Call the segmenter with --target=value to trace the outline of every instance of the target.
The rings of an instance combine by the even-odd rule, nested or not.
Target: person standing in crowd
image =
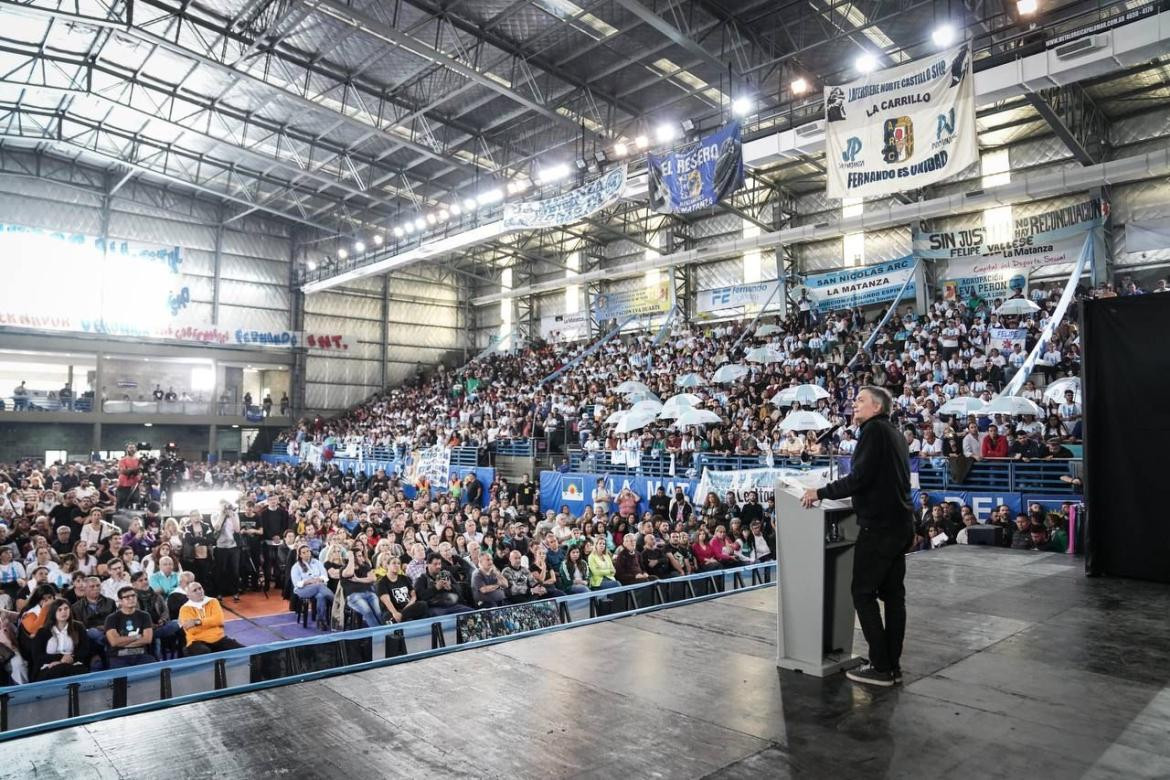
[[[240,602],[240,549],[239,542],[241,529],[236,507],[221,499],[219,510],[212,518],[211,524],[215,539],[214,561],[216,570],[216,591],[225,597],[231,595],[234,602]]]
[[[869,665],[845,673],[854,682],[886,687],[901,681],[900,663],[906,623],[905,592],[905,555],[914,540],[913,509],[910,499],[909,455],[905,439],[888,419],[894,402],[885,388],[866,385],[858,392],[853,405],[853,422],[860,427],[859,441],[852,460],[850,474],[818,489],[807,489],[802,496],[803,506],[810,507],[819,500],[851,497],[860,530],[855,547],[851,590],[856,611],[869,648]],[[885,623],[877,603],[882,600],[885,612]]]
[[[284,573],[281,564],[280,550],[285,532],[290,529],[291,521],[289,513],[281,504],[278,496],[270,493],[266,499],[264,508],[260,513],[260,525],[262,532],[261,552],[263,575],[266,590],[273,587],[283,586]]]
[[[117,463],[118,476],[116,493],[117,497],[116,508],[120,510],[129,507],[132,498],[141,480],[141,463],[137,455],[137,446],[131,443],[126,445],[124,456]]]

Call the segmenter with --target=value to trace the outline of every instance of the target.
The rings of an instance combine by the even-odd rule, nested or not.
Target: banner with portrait
[[[504,204],[503,225],[506,230],[535,229],[570,225],[616,203],[625,187],[628,167],[624,164],[606,171],[602,176],[566,193],[549,199]]]
[[[973,82],[970,44],[966,44],[905,64],[875,72],[844,85],[825,86],[827,194],[832,198],[885,196],[926,186],[955,175],[978,160]]]
[[[710,208],[743,186],[744,176],[741,131],[739,122],[731,122],[716,131],[689,144],[662,155],[648,154],[648,191],[652,210],[661,213],[678,213],[683,214]]]
[[[658,316],[666,313],[671,309],[670,279],[665,276],[650,286],[641,286],[625,290],[606,291],[595,296],[593,302],[593,310],[598,321],[604,321],[614,319],[623,319],[631,316],[646,317]]]
[[[915,259],[912,255],[890,261],[868,266],[842,269],[826,273],[806,276],[801,279],[804,289],[817,312],[833,311],[916,297],[916,283],[913,279]]]
[[[697,312],[709,312],[743,306],[764,306],[769,300],[776,304],[779,293],[780,280],[771,280],[698,291]]]

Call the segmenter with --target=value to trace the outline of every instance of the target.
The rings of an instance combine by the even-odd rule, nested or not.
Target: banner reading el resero
[[[688,213],[711,207],[740,188],[744,182],[743,158],[739,122],[732,122],[693,143],[663,155],[647,154],[650,207],[659,213]]]
[[[802,282],[816,311],[824,312],[892,301],[905,284],[901,299],[914,298],[916,293],[914,280],[910,278],[914,272],[915,259],[912,255],[864,267],[842,269],[835,271],[803,277]]]
[[[827,194],[831,198],[883,196],[924,187],[956,174],[978,160],[970,44],[964,44],[931,56],[876,72],[847,84],[825,87]]]

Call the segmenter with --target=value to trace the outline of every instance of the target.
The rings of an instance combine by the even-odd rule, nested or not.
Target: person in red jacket
[[[991,458],[1007,458],[1009,454],[1008,442],[1006,438],[999,435],[997,426],[991,425],[988,429],[981,446],[982,458],[986,459]]]

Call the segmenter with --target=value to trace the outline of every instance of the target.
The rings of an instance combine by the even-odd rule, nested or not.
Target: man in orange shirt
[[[187,643],[187,653],[193,655],[223,651],[244,647],[239,643],[225,635],[224,628],[224,614],[217,599],[205,596],[204,588],[199,582],[192,582],[187,588],[188,601],[179,609],[179,625],[185,631]]]
[[[126,445],[125,454],[118,462],[118,477],[116,493],[116,509],[122,509],[127,508],[141,478],[141,464],[136,455],[137,449],[133,443]]]

